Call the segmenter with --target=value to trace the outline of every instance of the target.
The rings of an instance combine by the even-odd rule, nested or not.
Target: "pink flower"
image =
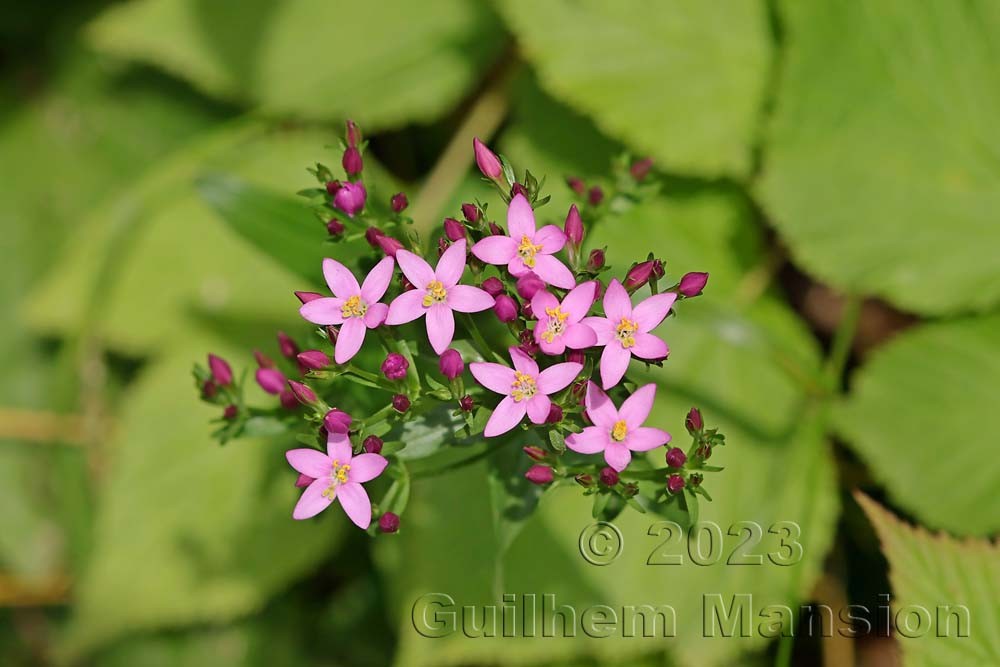
[[[533,424],[543,424],[547,418],[552,404],[549,395],[562,390],[575,379],[583,368],[582,364],[569,362],[556,364],[540,372],[537,363],[518,348],[513,346],[509,349],[514,369],[497,363],[481,362],[470,363],[470,370],[477,381],[491,391],[505,395],[489,419],[484,431],[485,437],[494,437],[510,431],[527,415]]]
[[[386,323],[392,325],[404,324],[425,315],[428,338],[436,354],[441,355],[452,342],[455,326],[453,311],[471,313],[489,309],[494,303],[494,298],[478,287],[458,284],[466,265],[466,240],[459,240],[452,245],[442,254],[434,270],[422,257],[403,249],[397,252],[396,258],[405,277],[414,285],[415,289],[404,292],[393,301],[389,307]]]
[[[633,308],[629,295],[622,284],[616,279],[609,284],[603,299],[605,317],[588,317],[583,319],[582,323],[592,328],[597,335],[597,345],[605,346],[600,362],[601,377],[604,390],[613,387],[622,379],[632,356],[650,360],[664,359],[670,350],[664,341],[649,333],[663,321],[677,297],[675,293],[664,293],[651,296]]]
[[[328,258],[323,260],[323,270],[326,281],[334,296],[312,300],[300,306],[300,313],[307,321],[321,325],[341,325],[335,348],[335,361],[339,364],[345,363],[355,356],[363,344],[367,329],[377,328],[385,321],[389,306],[378,302],[384,296],[393,275],[394,259],[386,256],[371,271],[360,286],[352,273],[337,261]]]
[[[336,498],[352,522],[364,530],[371,524],[371,502],[362,484],[375,478],[384,470],[388,463],[387,459],[377,454],[366,453],[354,456],[347,435],[330,433],[327,438],[327,454],[308,448],[295,449],[286,452],[286,458],[291,466],[302,475],[314,478],[308,485],[294,508],[292,516],[298,520],[310,518],[327,508]]]
[[[648,384],[640,388],[627,398],[617,410],[607,395],[595,383],[589,382],[585,401],[586,411],[594,426],[586,427],[582,432],[572,434],[566,438],[565,443],[568,448],[578,453],[591,454],[603,451],[606,463],[619,472],[627,467],[631,459],[631,452],[643,452],[665,444],[671,440],[670,434],[660,429],[643,426],[652,408],[656,392],[656,384]]]
[[[366,190],[363,184],[359,182],[344,182],[334,196],[334,205],[349,217],[353,217],[364,208],[366,202],[367,194]]]
[[[519,277],[531,271],[548,284],[565,289],[572,289],[576,283],[571,271],[552,255],[565,247],[566,234],[555,225],[548,225],[537,230],[534,215],[530,205],[523,195],[517,194],[511,201],[508,211],[508,228],[511,236],[489,236],[476,243],[471,250],[473,254],[486,263],[500,265],[506,264],[512,275]]]
[[[537,320],[534,330],[534,338],[544,353],[551,355],[562,355],[566,348],[581,349],[593,346],[597,343],[597,337],[593,329],[581,322],[593,304],[596,292],[596,282],[590,281],[581,284],[570,291],[561,303],[549,291],[540,291],[536,293],[531,302],[532,311]]]

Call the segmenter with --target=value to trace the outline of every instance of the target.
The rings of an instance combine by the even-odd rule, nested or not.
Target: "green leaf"
[[[502,14],[515,33],[528,59],[536,66],[543,86],[555,96],[590,116],[607,134],[620,138],[639,152],[651,154],[662,168],[708,175],[743,175],[748,171],[758,115],[763,100],[771,56],[767,14],[764,3],[753,0],[731,0],[724,2],[663,1],[625,7],[599,0],[555,0],[539,3],[518,0],[499,4]]]
[[[895,630],[905,665],[909,667],[1000,664],[1000,631],[995,621],[1000,615],[1000,549],[995,542],[980,540],[958,541],[944,534],[932,535],[920,527],[911,527],[863,494],[857,493],[855,497],[874,526],[889,565],[893,596],[891,604]]]
[[[497,557],[501,558],[535,511],[543,492],[542,488],[530,482],[524,477],[524,473],[531,463],[519,448],[509,441],[490,443],[496,451],[487,459],[488,467],[487,477],[492,511],[492,523],[497,545]]]
[[[781,2],[788,47],[765,155],[764,175],[759,188],[762,200],[799,263],[822,280],[845,291],[880,296],[905,309],[928,315],[987,309],[1000,302],[994,247],[1000,246],[1000,233],[992,212],[1000,208],[997,156],[1000,139],[995,120],[1000,112],[1000,94],[993,65],[1000,56],[1000,45],[994,37],[1000,27],[1000,6],[993,2],[941,3],[895,0],[874,6],[848,2]]]
[[[852,393],[836,414],[836,427],[871,469],[873,476],[885,485],[893,500],[928,526],[968,535],[991,535],[1000,530],[1000,469],[985,463],[994,460],[993,434],[1000,430],[995,391],[1000,385],[1000,314],[924,325],[902,333],[877,351],[851,380]]]

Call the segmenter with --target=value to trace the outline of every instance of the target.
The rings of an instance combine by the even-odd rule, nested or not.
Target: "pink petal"
[[[546,395],[541,393],[534,396],[526,402],[526,412],[531,422],[535,424],[543,424],[548,416],[551,408],[551,399]]]
[[[388,460],[381,455],[370,453],[364,453],[352,458],[349,465],[348,478],[348,482],[359,483],[368,482],[381,474],[388,464]]]
[[[597,286],[596,281],[588,281],[578,285],[567,294],[562,303],[563,310],[569,314],[571,321],[578,322],[585,317],[593,304]]]
[[[378,262],[365,279],[360,289],[360,295],[363,301],[367,304],[374,304],[382,299],[391,281],[395,266],[395,262],[393,258],[387,256]]]
[[[534,236],[536,229],[535,217],[532,209],[526,198],[521,194],[517,194],[511,201],[508,210],[507,220],[509,233],[512,238],[519,242],[521,237],[526,235],[529,239]]]
[[[633,429],[630,428],[624,443],[631,451],[647,451],[665,444],[670,441],[671,437],[669,433],[658,428],[644,427],[640,427]]]
[[[477,312],[489,309],[493,306],[495,300],[490,294],[480,288],[468,285],[455,285],[447,289],[447,306],[455,311],[468,313]]]
[[[602,384],[603,388],[607,390],[618,384],[624,376],[627,370],[631,356],[630,352],[622,347],[618,341],[613,341],[605,347],[600,360],[600,365]]]
[[[558,299],[546,290],[539,290],[534,296],[531,301],[532,311],[539,322],[544,324],[547,320],[546,309],[554,309],[560,306]]]
[[[436,304],[427,309],[426,325],[429,341],[436,354],[440,355],[449,347],[454,337],[455,323],[452,310],[446,304]]]
[[[325,258],[322,265],[325,279],[331,291],[334,295],[345,299],[359,294],[360,288],[356,279],[352,273],[344,265],[337,261],[329,258]]]
[[[561,261],[550,255],[539,254],[535,256],[535,266],[533,270],[542,280],[551,285],[565,289],[571,289],[576,285],[576,281],[572,273]]]
[[[401,249],[396,252],[395,258],[407,279],[419,290],[425,289],[429,283],[435,280],[435,276],[434,271],[428,263],[421,257],[409,251]]]
[[[469,365],[472,374],[479,384],[491,391],[505,395],[509,394],[515,379],[515,374],[513,369],[496,363],[486,362],[474,362]]]
[[[595,332],[597,339],[596,345],[600,346],[607,345],[614,337],[614,326],[608,318],[600,317],[586,317],[580,322],[589,327]]]
[[[639,331],[644,333],[650,331],[659,325],[667,315],[677,296],[676,294],[668,292],[651,296],[641,302],[632,309],[632,318],[638,326]]]
[[[564,232],[558,227],[554,225],[546,225],[536,232],[532,241],[534,244],[542,246],[541,252],[545,254],[553,254],[561,250],[565,245],[567,239]]]
[[[332,499],[323,495],[326,490],[330,485],[330,479],[326,477],[315,480],[306,487],[295,507],[292,514],[293,519],[302,520],[310,518],[316,515],[325,509],[332,503]]]
[[[299,310],[301,316],[306,320],[314,324],[327,325],[337,325],[343,323],[343,317],[341,308],[345,299],[324,297],[309,302],[302,305]]]
[[[380,326],[385,322],[389,309],[387,305],[383,303],[376,303],[369,306],[363,319],[366,327],[370,329]]]
[[[508,263],[516,256],[518,243],[513,238],[506,236],[489,236],[475,243],[471,250],[472,254],[487,264],[494,264],[499,265]]]
[[[416,319],[424,315],[427,309],[423,305],[422,301],[426,291],[422,289],[415,289],[404,292],[394,299],[390,305],[385,321],[389,325],[398,325],[407,323]]]
[[[484,430],[484,437],[493,437],[504,434],[514,428],[524,418],[526,411],[526,406],[524,402],[517,402],[511,397],[507,395],[498,405],[490,417]]]
[[[629,431],[639,428],[647,419],[653,406],[657,389],[656,384],[650,383],[638,389],[622,403],[618,410],[619,418],[625,421]]]
[[[669,349],[666,343],[654,335],[649,333],[638,333],[634,335],[635,341],[634,346],[630,348],[631,353],[639,358],[648,359],[661,359],[666,357],[669,353]]]
[[[461,278],[466,266],[466,240],[460,239],[447,248],[440,258],[435,271],[436,278],[443,284],[445,288],[450,288],[458,283]]]
[[[621,443],[611,441],[604,450],[605,460],[609,466],[620,472],[626,468],[631,460],[631,454],[627,446]]]
[[[567,362],[554,365],[540,372],[537,381],[537,385],[540,392],[546,394],[552,394],[562,390],[575,380],[583,368],[583,364],[572,362]]]
[[[350,520],[361,529],[367,530],[371,522],[371,503],[366,491],[359,483],[347,482],[337,487],[336,496]]]
[[[597,337],[592,328],[582,323],[570,324],[566,329],[562,337],[567,347],[574,349],[583,349],[597,345]]]
[[[611,441],[609,435],[609,430],[595,426],[583,428],[582,432],[572,434],[566,437],[565,443],[568,448],[576,452],[586,454],[593,454],[604,450]]]
[[[515,256],[508,264],[508,270],[514,277],[520,277],[527,273],[531,272],[533,270],[528,267],[524,263],[520,256]]]
[[[342,324],[335,346],[335,352],[334,359],[337,364],[342,364],[346,363],[355,356],[362,346],[364,341],[367,328],[362,318],[356,317],[350,317]]]
[[[510,347],[509,351],[515,370],[533,377],[538,376],[539,372],[537,363],[529,356],[517,347]]]
[[[614,326],[623,318],[630,318],[632,311],[631,299],[623,286],[617,279],[613,279],[608,286],[603,299],[603,308],[606,316]]]
[[[618,413],[610,399],[605,392],[600,389],[596,383],[588,381],[585,403],[587,413],[591,421],[598,427],[607,432],[611,429],[616,421],[618,421]]]
[[[346,433],[341,433],[329,432],[327,436],[327,454],[330,459],[334,461],[338,461],[341,465],[350,461],[353,455],[352,448],[349,437]]]
[[[540,320],[535,326],[533,332],[535,341],[544,353],[551,356],[557,356],[563,354],[566,348],[565,335],[555,336],[551,342],[546,341],[542,336],[546,328],[545,321]]]
[[[329,457],[316,450],[307,448],[301,448],[288,451],[285,453],[287,462],[297,471],[312,478],[318,478],[326,476],[330,474],[332,463]]]

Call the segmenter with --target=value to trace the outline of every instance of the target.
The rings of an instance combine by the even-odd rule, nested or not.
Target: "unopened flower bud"
[[[267,367],[263,367],[256,371],[255,378],[260,387],[267,393],[277,395],[286,389],[285,385],[286,379],[284,375],[276,369]]]
[[[519,335],[519,349],[529,356],[535,356],[539,350],[539,344],[535,341],[533,331],[529,329],[524,329]]]
[[[218,356],[213,354],[208,354],[208,363],[212,378],[215,383],[220,386],[229,386],[233,381],[233,374],[230,365],[225,360]]]
[[[353,420],[349,414],[334,407],[325,414],[323,422],[328,433],[332,433],[344,435],[349,432]]]
[[[493,309],[494,313],[501,322],[508,323],[512,322],[518,318],[518,303],[512,298],[504,293],[495,298]]]
[[[279,331],[277,334],[277,338],[281,354],[288,359],[292,359],[295,358],[299,351],[297,344],[284,331]]]
[[[295,291],[294,293],[301,303],[304,304],[312,301],[319,298],[323,298],[323,295],[319,293],[306,291]]]
[[[478,138],[474,138],[474,150],[476,163],[479,169],[484,176],[492,180],[497,181],[502,177],[503,168],[499,158],[482,142]]]
[[[466,238],[466,231],[463,224],[453,218],[446,218],[444,221],[443,226],[445,234],[450,241],[457,241]]]
[[[335,218],[331,218],[326,224],[326,228],[329,236],[335,237],[340,236],[345,230],[345,225]]]
[[[531,320],[536,319],[534,314],[532,305],[531,301],[526,301],[521,310],[522,314],[525,319]]]
[[[703,419],[700,411],[698,408],[692,407],[686,415],[685,426],[689,433],[693,435],[703,429]]]
[[[380,517],[378,522],[379,530],[383,533],[390,534],[395,533],[399,530],[400,520],[398,515],[392,512],[385,512]]]
[[[691,486],[696,487],[700,485],[704,479],[702,475],[698,473],[690,475],[690,482]]]
[[[464,371],[464,361],[459,351],[453,348],[449,348],[444,351],[439,358],[439,370],[448,380],[453,380],[459,377]]]
[[[589,254],[586,267],[588,271],[595,272],[604,267],[606,259],[604,249],[593,249]]]
[[[593,486],[593,479],[591,475],[582,473],[575,476],[575,481],[580,485],[586,488]]]
[[[318,397],[311,388],[303,383],[292,380],[288,380],[288,385],[295,398],[304,405],[309,406],[314,404],[318,401]]]
[[[587,386],[587,380],[581,380],[572,384],[570,391],[572,396],[582,403],[583,400],[586,394]]]
[[[658,279],[663,277],[665,273],[665,269],[662,261],[658,259],[653,259],[652,275]]]
[[[598,186],[592,186],[588,192],[588,203],[593,206],[597,206],[603,201],[604,195],[603,190]]]
[[[408,207],[408,199],[405,193],[399,192],[392,196],[391,201],[391,208],[393,212],[400,213]]]
[[[545,288],[545,282],[534,273],[530,271],[519,277],[516,283],[516,288],[519,295],[527,301],[531,300],[537,292]]]
[[[685,463],[687,458],[683,450],[677,447],[673,447],[666,452],[665,458],[666,462],[669,467],[678,468],[682,467]]]
[[[398,240],[392,237],[383,235],[378,237],[376,242],[380,250],[388,256],[395,257],[397,251],[404,248],[403,244]]]
[[[230,404],[225,407],[223,413],[223,418],[227,420],[232,420],[236,418],[238,414],[238,409],[236,405]]]
[[[360,152],[355,146],[349,146],[345,151],[342,158],[342,166],[349,177],[361,173],[363,166],[363,160]]]
[[[581,217],[575,203],[570,208],[564,224],[564,232],[569,242],[574,246],[579,247],[584,237],[584,227]]]
[[[551,403],[549,412],[545,420],[545,423],[550,424],[555,424],[561,422],[563,418],[563,409],[557,403]]]
[[[299,408],[299,403],[295,395],[291,390],[286,388],[281,391],[279,395],[279,400],[282,407],[287,410],[295,410]]]
[[[340,188],[334,197],[334,206],[350,217],[354,217],[359,212],[364,209],[367,196],[367,192],[363,184],[359,182],[345,182]]]
[[[647,284],[653,273],[653,261],[649,260],[638,264],[632,267],[628,272],[624,281],[624,286],[627,290],[632,291],[636,290],[646,284]]]
[[[701,459],[706,460],[710,458],[712,453],[711,445],[707,444],[702,444],[696,451],[696,456]]]
[[[685,488],[685,480],[680,474],[673,474],[668,477],[667,484],[667,489],[672,495],[680,492]]]
[[[571,349],[566,352],[566,362],[578,363],[583,364],[585,361],[585,353],[581,350],[577,350]]]
[[[525,454],[532,459],[537,461],[541,461],[545,460],[547,456],[545,451],[540,448],[536,446],[526,446],[522,448]]]
[[[369,245],[377,249],[378,247],[378,239],[385,235],[382,231],[375,227],[368,227],[365,232],[365,238]]]
[[[347,120],[345,124],[346,128],[345,136],[348,144],[351,147],[356,147],[362,142],[362,135],[359,127],[351,120]]]
[[[295,484],[296,488],[304,488],[309,486],[316,479],[307,475],[300,473],[297,478]]]
[[[335,344],[339,336],[339,326],[329,325],[324,328],[328,339],[332,346]]]
[[[532,483],[538,485],[543,485],[551,483],[554,477],[552,468],[547,466],[539,465],[534,465],[524,474],[525,478]]]
[[[646,157],[633,163],[630,168],[630,175],[637,181],[643,181],[649,173],[653,165],[653,161],[652,158]]]
[[[203,399],[206,400],[213,398],[217,394],[218,390],[218,385],[214,381],[210,380],[206,380],[201,388],[201,394]]]
[[[465,220],[471,224],[476,223],[480,217],[480,213],[478,207],[470,203],[465,203],[461,205],[462,214]]]
[[[331,197],[335,197],[343,185],[340,180],[334,180],[326,183],[326,188],[327,192]]]
[[[709,274],[704,272],[689,272],[681,278],[678,290],[683,296],[688,298],[695,297],[701,294],[708,281]]]
[[[601,484],[608,487],[612,487],[619,483],[619,473],[613,468],[607,466],[602,468],[600,472],[599,479]]]
[[[392,406],[397,412],[404,413],[408,411],[411,403],[408,397],[402,394],[395,394],[392,399]]]
[[[525,197],[526,199],[529,198],[529,194],[525,186],[520,183],[514,183],[511,189],[511,197],[515,197],[519,194]]]
[[[363,448],[366,453],[379,454],[381,453],[384,443],[382,439],[374,435],[370,435],[363,441]]]
[[[315,349],[311,349],[302,352],[297,355],[297,360],[301,369],[310,370],[322,370],[330,366],[331,360],[329,356],[320,350]]]
[[[583,195],[586,190],[586,187],[584,183],[580,178],[571,176],[566,179],[567,184],[575,193],[579,195]]]
[[[504,293],[505,289],[502,281],[495,277],[490,277],[482,282],[480,286],[481,288],[492,296],[496,297]]]
[[[475,405],[474,401],[470,395],[465,395],[459,399],[459,406],[462,411],[467,412],[471,412]]]
[[[400,380],[406,377],[409,366],[409,362],[402,354],[392,352],[387,355],[380,368],[385,377],[390,380]]]

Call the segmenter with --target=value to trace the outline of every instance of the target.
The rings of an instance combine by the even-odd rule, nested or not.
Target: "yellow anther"
[[[564,312],[558,306],[554,308],[546,308],[545,311],[548,318],[546,329],[541,335],[544,340],[549,343],[553,342],[554,338],[562,334],[565,329],[565,322],[569,314]]]
[[[363,317],[367,310],[367,305],[361,300],[360,296],[355,295],[345,301],[341,308],[342,315],[344,318],[355,317]]]
[[[623,441],[627,434],[627,424],[623,419],[615,422],[611,432],[611,436],[614,441],[619,442]]]
[[[422,301],[423,307],[429,307],[437,303],[441,303],[445,301],[447,297],[447,292],[443,285],[440,281],[434,280],[429,283],[426,287],[426,293]]]
[[[635,334],[638,328],[635,322],[626,318],[622,318],[615,329],[615,335],[620,342],[623,348],[632,348],[635,344]]]
[[[542,245],[533,244],[527,235],[523,235],[517,250],[518,254],[526,266],[530,268],[534,268],[536,263],[535,259],[535,255],[542,249]]]
[[[532,398],[537,392],[537,387],[535,379],[531,376],[515,370],[515,380],[512,385],[511,395],[517,403],[518,402]]]

